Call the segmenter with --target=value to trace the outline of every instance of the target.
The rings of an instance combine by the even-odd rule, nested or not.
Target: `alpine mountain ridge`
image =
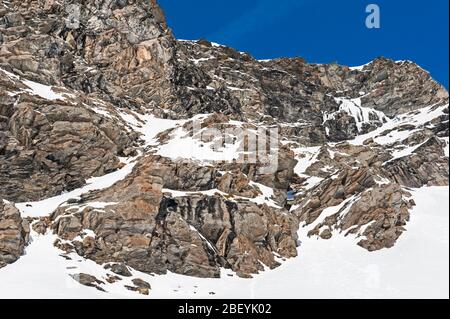
[[[133,277],[134,271],[156,275],[171,273],[204,278],[219,278],[225,268],[238,276],[248,278],[277,267],[290,258],[301,258],[302,246],[299,233],[328,242],[339,236],[353,237],[360,249],[373,252],[394,247],[408,226],[415,203],[412,190],[426,186],[449,186],[449,98],[447,90],[431,78],[430,74],[411,61],[394,61],[381,57],[361,67],[310,64],[301,58],[285,58],[263,61],[256,60],[249,54],[205,40],[189,41],[176,39],[167,25],[163,12],[155,0],[1,0],[0,5],[0,269],[0,273],[13,265],[26,252],[33,249],[35,239],[47,236],[62,259],[82,258],[94,262],[104,270],[104,275],[69,271],[67,276],[83,285],[106,292],[114,285],[132,277],[132,283],[121,285],[130,291],[148,295],[152,287],[142,279]],[[251,141],[263,141],[276,156],[276,166],[267,172],[267,158],[261,155],[262,143],[255,145]]]

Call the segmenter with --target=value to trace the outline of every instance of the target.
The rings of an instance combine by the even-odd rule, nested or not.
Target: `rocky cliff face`
[[[214,188],[218,181],[222,180],[220,173],[209,167],[200,167],[190,163],[177,163],[158,156],[149,156],[141,159],[130,175],[110,188],[83,196],[75,202],[61,207],[52,214],[52,228],[63,240],[71,240],[73,244],[65,245],[65,250],[73,251],[101,263],[113,261],[125,263],[140,271],[161,274],[167,271],[201,277],[216,277],[220,275],[220,267],[231,268],[243,276],[263,270],[261,262],[273,268],[278,265],[274,258],[273,252],[285,257],[296,256],[296,218],[283,210],[258,205],[252,202],[231,200],[222,192]],[[96,237],[85,237],[86,230],[93,230]],[[173,189],[189,192],[173,194]],[[188,171],[191,178],[184,179]],[[259,190],[253,189],[256,195]]]
[[[11,203],[2,200],[0,203],[0,268],[16,261],[23,254],[25,246],[28,244],[30,230],[28,221],[21,218],[19,210]]]
[[[297,230],[330,241],[335,236],[354,236],[360,246],[371,251],[392,247],[408,226],[409,212],[414,203],[409,197],[408,188],[448,184],[448,92],[413,62],[380,58],[362,67],[309,64],[301,58],[259,61],[247,54],[206,41],[177,41],[167,26],[162,12],[155,1],[61,1],[13,0],[0,3],[0,198],[15,202],[24,215],[34,216],[33,227],[36,236],[50,231],[59,237],[55,245],[68,253],[73,252],[101,264],[115,263],[148,273],[162,274],[170,272],[199,277],[219,277],[222,268],[228,268],[244,278],[278,266],[282,260],[300,255]],[[0,205],[0,265],[16,261],[28,241],[27,227],[13,203]],[[54,196],[60,207],[37,203]]]

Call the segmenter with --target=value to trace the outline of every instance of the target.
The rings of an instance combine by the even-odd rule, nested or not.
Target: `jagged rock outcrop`
[[[440,141],[437,137],[433,136],[417,146],[411,156],[403,157],[386,163],[383,168],[386,173],[390,178],[407,187],[419,188],[425,185],[428,186],[443,186],[448,185],[449,177],[449,167],[448,156],[446,159],[444,152],[445,143]]]
[[[18,260],[23,253],[25,248],[29,241],[29,234],[30,230],[28,221],[26,219],[22,219],[19,211],[13,204],[0,199],[0,268],[1,268]]]
[[[227,200],[219,196],[199,196],[193,195],[189,197],[182,197],[171,199],[172,206],[171,210],[180,215],[192,225],[207,242],[222,265],[227,268],[229,267],[242,276],[254,274],[264,270],[263,264],[273,269],[280,264],[274,259],[274,253],[283,257],[296,257],[297,238],[296,234],[297,228],[295,219],[284,211],[271,208],[265,205],[257,205],[248,201],[235,201],[231,198]]]
[[[409,209],[415,204],[405,199],[408,194],[399,184],[390,182],[380,183],[374,178],[378,175],[369,169],[344,170],[331,179],[327,179],[321,183],[305,198],[299,204],[294,211],[305,226],[313,225],[307,236],[319,236],[326,240],[332,238],[334,231],[347,235],[352,234],[366,237],[359,241],[359,245],[371,251],[392,247],[405,229],[404,227],[409,219]]]
[[[142,106],[153,103],[157,104],[162,103],[170,97],[166,83],[171,70],[172,51],[174,38],[167,27],[161,10],[154,0],[124,1],[107,0],[85,1],[46,1],[28,0],[26,1],[12,1],[0,10],[0,25],[2,29],[0,63],[13,68],[18,73],[46,85],[63,85],[82,92],[98,94],[106,101],[113,101],[119,106]]]
[[[354,115],[348,110],[342,110],[340,97],[358,100],[360,104],[357,108],[365,108],[383,112],[386,116],[391,117],[437,103],[448,98],[448,92],[440,85],[433,81],[428,73],[410,61],[395,62],[381,57],[361,68],[351,68],[335,64],[327,65],[308,64],[304,59],[278,59],[267,61],[257,61],[247,54],[222,46],[215,45],[206,41],[190,42],[178,42],[177,56],[184,80],[179,92],[189,104],[174,110],[179,114],[193,115],[205,112],[205,105],[214,104],[206,112],[220,111],[231,115],[234,110],[227,105],[233,100],[236,119],[241,117],[263,121],[269,116],[275,118],[278,122],[301,123],[296,134],[303,144],[320,144],[328,140],[339,141],[355,137],[358,130]],[[381,125],[384,120],[378,117],[376,112],[370,112],[367,121],[361,125],[363,130],[359,133],[370,131]],[[205,103],[209,96],[220,96],[225,102],[220,106],[209,101]],[[341,114],[323,126],[324,118],[323,114],[337,113]]]
[[[82,285],[90,287],[93,287],[100,291],[106,291],[100,285],[105,283],[91,275],[83,273],[79,273],[81,274],[75,274],[70,276],[74,279],[74,280],[78,282]]]
[[[27,80],[0,70],[3,76],[0,80],[0,155],[0,179],[1,185],[0,196],[16,202],[37,200],[57,195],[62,192],[78,188],[85,184],[85,180],[93,176],[100,176],[117,169],[121,166],[119,158],[134,153],[133,143],[137,140],[137,134],[127,133],[126,124],[111,117],[101,116],[86,105],[93,105],[94,101],[81,96],[75,96],[65,99],[64,93],[59,94],[52,91],[50,87],[31,84]],[[29,86],[35,89],[31,92]],[[75,103],[74,98],[80,99]],[[50,97],[45,99],[45,94]]]
[[[63,239],[72,241],[73,250],[100,263],[121,262],[141,271],[160,274],[168,271],[187,275],[203,277],[216,277],[220,275],[220,267],[231,268],[241,275],[246,276],[264,270],[263,264],[272,268],[278,265],[273,254],[290,258],[296,255],[296,219],[285,211],[257,204],[240,198],[234,199],[232,195],[226,198],[219,194],[213,195],[204,195],[196,191],[211,189],[214,185],[215,174],[210,171],[205,176],[203,168],[174,163],[156,156],[151,156],[141,160],[133,172],[127,178],[108,189],[84,196],[75,203],[61,207],[52,215],[54,232]],[[190,171],[189,180],[181,181],[185,176],[184,167]],[[87,230],[93,231],[95,237],[84,235]],[[168,188],[175,189],[174,194]],[[184,195],[180,195],[181,189]]]
[[[132,280],[134,286],[125,286],[128,290],[140,292],[138,293],[145,295],[149,295],[149,290],[151,289],[151,285],[142,279],[137,278]]]
[[[409,210],[414,205],[414,201],[405,199],[409,194],[403,190],[401,186],[397,184],[390,184],[376,187],[367,191],[362,194],[360,199],[351,207],[340,223],[340,228],[344,231],[349,229],[349,233],[357,233],[358,231],[367,238],[361,240],[358,244],[369,251],[373,251],[385,248],[390,248],[394,246],[397,240],[405,230],[405,227],[410,218]],[[362,225],[369,220],[365,230],[361,229],[360,225]]]

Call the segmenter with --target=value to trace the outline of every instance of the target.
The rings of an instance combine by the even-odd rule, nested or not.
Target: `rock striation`
[[[12,263],[19,259],[24,252],[24,248],[28,243],[30,230],[28,221],[26,219],[22,219],[19,210],[12,204],[2,200],[0,203],[0,268]]]
[[[86,273],[72,274],[74,281],[103,291],[105,286],[132,276],[132,270],[153,274],[174,273],[199,277],[220,277],[222,269],[230,269],[242,277],[250,277],[268,268],[276,268],[284,259],[302,255],[298,231],[327,241],[339,236],[352,236],[362,248],[372,251],[393,247],[408,225],[414,201],[410,193],[411,188],[448,185],[449,110],[447,90],[431,78],[430,74],[411,61],[394,61],[381,57],[361,67],[311,64],[300,57],[258,61],[249,54],[204,40],[182,41],[175,39],[156,0],[74,0],[12,0],[0,2],[0,197],[6,201],[0,201],[0,267],[15,261],[22,255],[30,234],[27,220],[12,203],[38,202],[64,193],[67,197],[58,208],[33,221],[34,235],[45,235],[49,228],[58,238],[55,245],[62,250],[93,260],[113,273],[101,279]],[[126,288],[143,294],[150,294],[151,285],[136,278]],[[93,183],[93,177],[105,178],[99,187],[82,188]],[[30,203],[26,213],[41,216]],[[267,159],[275,167],[268,171]]]
[[[202,277],[219,277],[221,267],[230,268],[243,276],[256,273],[263,270],[262,263],[273,268],[279,265],[273,256],[293,257],[297,255],[296,246],[296,218],[285,211],[271,208],[266,205],[258,205],[252,202],[221,195],[217,189],[216,194],[206,195],[203,191],[214,190],[216,173],[210,168],[198,167],[175,163],[151,155],[142,159],[126,179],[103,191],[90,193],[74,203],[60,207],[52,216],[54,232],[63,239],[72,241],[71,248],[81,255],[101,263],[116,262],[125,263],[135,269],[149,273],[163,274],[169,271],[186,275]],[[189,181],[182,181],[185,170],[191,171]],[[177,190],[174,197],[170,188]],[[95,236],[85,235],[93,232]]]

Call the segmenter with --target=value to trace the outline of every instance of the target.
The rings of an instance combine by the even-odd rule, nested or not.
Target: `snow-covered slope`
[[[449,202],[449,187],[425,187],[411,191],[417,204],[413,210],[407,233],[402,236],[394,248],[371,253],[356,246],[354,238],[339,235],[329,242],[306,237],[302,229],[299,233],[302,243],[299,248],[300,258],[289,260],[276,270],[257,275],[254,279],[244,279],[224,275],[222,279],[201,279],[171,274],[163,276],[150,276],[133,270],[133,275],[147,281],[153,286],[148,298],[449,298],[449,215],[447,209]],[[26,255],[17,262],[0,271],[0,298],[145,298],[122,287],[130,280],[101,286],[108,292],[103,292],[79,285],[68,275],[83,272],[89,273],[103,280],[108,272],[101,266],[72,253],[72,261],[61,257],[62,252],[51,244],[57,238],[49,234],[43,236],[33,233],[33,241],[26,251]],[[233,275],[225,270],[224,274]]]

